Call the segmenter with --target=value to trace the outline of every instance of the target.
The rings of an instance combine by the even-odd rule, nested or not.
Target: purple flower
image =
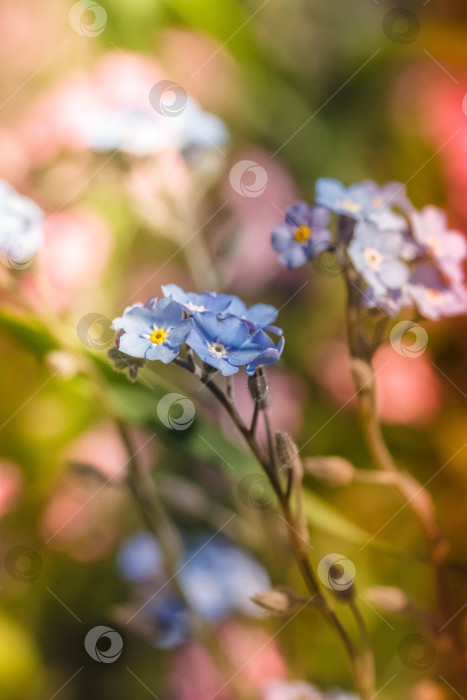
[[[157,301],[152,309],[135,306],[125,313],[121,320],[117,319],[117,323],[123,332],[119,339],[119,350],[128,355],[139,358],[145,358],[149,360],[159,360],[165,363],[169,363],[178,355],[180,344],[184,342],[193,327],[193,323],[191,319],[182,320],[182,309],[176,302],[168,298]]]
[[[331,234],[327,227],[330,217],[329,211],[321,207],[311,207],[304,202],[300,201],[287,210],[285,218],[285,223],[278,226],[272,231],[271,240],[273,249],[280,253],[279,262],[286,267],[293,268],[303,265],[308,259],[329,248],[331,240]]]
[[[454,316],[463,314],[467,312],[467,292],[464,286],[455,284],[447,285],[441,274],[432,264],[421,263],[416,266],[408,284],[408,291],[417,306],[420,313],[427,318],[436,320],[444,316]]]
[[[418,212],[414,211],[410,216],[414,239],[423,247],[423,252],[434,260],[442,273],[454,282],[461,283],[464,277],[461,263],[467,256],[467,244],[465,238],[460,232],[448,230],[446,214],[441,210],[430,205]]]
[[[239,366],[246,365],[256,359],[262,351],[261,347],[250,340],[248,324],[234,317],[230,317],[220,321],[215,314],[211,312],[195,313],[193,318],[195,327],[187,338],[187,343],[205,363],[214,367],[222,373],[225,377],[238,372]]]
[[[261,330],[253,334],[252,339],[253,342],[259,345],[262,351],[253,361],[247,364],[246,370],[249,375],[253,375],[257,367],[262,366],[275,364],[279,361],[282,354],[285,343],[285,340],[282,336],[276,346],[265,332]]]
[[[385,295],[388,291],[399,289],[407,282],[410,275],[409,267],[400,258],[409,257],[410,249],[401,231],[382,231],[373,223],[360,222],[356,225],[353,238],[348,248],[348,253],[355,267],[372,289],[376,295]]]
[[[217,295],[216,293],[205,291],[201,294],[193,293],[187,293],[176,284],[168,284],[161,287],[165,297],[170,297],[179,304],[181,305],[184,310],[191,314],[198,312],[210,311],[215,313],[219,313],[225,310],[231,302],[231,296],[224,294]]]

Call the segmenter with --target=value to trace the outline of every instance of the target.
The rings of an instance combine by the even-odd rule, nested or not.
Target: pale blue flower
[[[250,340],[248,324],[234,317],[230,317],[220,321],[212,311],[203,313],[195,313],[193,318],[195,326],[187,339],[187,343],[205,363],[214,367],[222,373],[225,377],[238,372],[239,366],[248,364],[261,354],[262,348]]]
[[[375,223],[358,222],[355,228],[353,237],[348,248],[348,253],[355,267],[372,289],[376,295],[383,295],[392,290],[399,289],[407,282],[410,275],[410,269],[401,258],[406,257],[409,251],[407,242],[401,231],[381,231]]]
[[[122,320],[119,324],[123,333],[119,338],[119,350],[128,355],[139,358],[145,358],[149,360],[159,360],[166,364],[170,362],[179,354],[179,347],[185,340],[193,327],[193,323],[191,319],[182,320],[183,310],[172,298],[158,300],[153,309],[137,307],[133,307],[123,315]]]
[[[160,113],[148,106],[136,105],[90,116],[83,119],[83,135],[92,149],[99,151],[107,151],[118,150],[138,156],[150,156],[167,149],[177,149],[183,152],[187,152],[218,148],[228,140],[228,132],[222,120],[212,114],[205,112],[195,100],[188,97],[185,105],[178,114],[166,115]]]

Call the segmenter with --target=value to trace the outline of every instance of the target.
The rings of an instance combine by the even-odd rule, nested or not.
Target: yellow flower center
[[[302,225],[298,227],[297,228],[295,232],[294,237],[297,242],[306,242],[310,237],[310,229],[308,226]]]
[[[166,332],[162,329],[156,329],[151,333],[150,337],[150,341],[155,344],[160,344],[164,342],[167,336]]]
[[[378,198],[373,199],[372,203],[373,207],[378,208],[382,206],[383,204],[383,202],[382,198],[378,197]]]
[[[374,248],[367,248],[364,252],[364,258],[367,265],[373,270],[377,270],[380,268],[382,260],[382,256],[379,251]]]
[[[355,213],[359,212],[361,210],[361,206],[355,202],[351,200],[347,199],[348,200],[343,200],[339,202],[339,206],[343,209],[350,212]]]
[[[433,236],[429,236],[427,239],[427,244],[429,247],[431,251],[434,256],[438,256],[442,255],[443,251],[443,247],[441,243],[437,238]]]
[[[431,303],[435,305],[439,305],[442,303],[443,299],[443,295],[441,291],[435,289],[429,288],[427,288],[425,294],[426,292],[426,296]]]

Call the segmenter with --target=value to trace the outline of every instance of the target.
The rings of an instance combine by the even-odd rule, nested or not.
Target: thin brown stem
[[[283,492],[277,475],[277,471],[272,461],[273,446],[272,441],[272,431],[269,425],[270,437],[269,444],[272,455],[268,458],[252,432],[245,424],[235,405],[213,380],[212,376],[205,373],[197,366],[193,367],[187,362],[181,358],[176,358],[174,362],[192,373],[206,386],[225,409],[240,432],[268,477],[273,488],[287,525],[287,531],[293,554],[303,579],[311,595],[316,598],[316,606],[338,633],[346,649],[351,665],[356,685],[360,693],[362,700],[371,700],[374,694],[373,680],[369,676],[365,660],[360,657],[354,643],[345,629],[335,611],[324,596],[309,560],[307,549],[308,545],[299,535],[300,524],[296,520],[287,497]]]

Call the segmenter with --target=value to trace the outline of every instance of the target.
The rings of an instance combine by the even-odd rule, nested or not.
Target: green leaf
[[[9,335],[26,349],[40,356],[57,348],[58,346],[56,341],[45,325],[38,320],[16,316],[9,313],[5,310],[0,310],[0,329]]]

